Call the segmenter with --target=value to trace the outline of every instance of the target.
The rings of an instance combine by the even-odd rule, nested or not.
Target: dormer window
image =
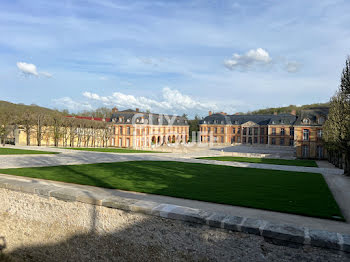
[[[304,118],[303,121],[304,124],[310,124],[310,119],[306,118]]]
[[[128,124],[130,121],[130,119],[127,119]]]
[[[224,124],[224,121],[221,121],[221,124]]]
[[[203,121],[204,124],[206,124],[206,121]]]
[[[323,124],[325,122],[325,118],[323,117],[319,117],[318,120],[318,124]]]

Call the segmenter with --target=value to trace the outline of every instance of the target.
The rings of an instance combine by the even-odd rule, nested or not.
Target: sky
[[[341,71],[350,52],[350,0],[283,0],[246,0],[242,1],[224,0],[145,0],[125,1],[103,0],[64,0],[58,1],[36,0],[0,0],[0,99],[16,103],[32,104],[75,112],[94,109],[101,106],[147,110],[157,113],[197,115],[204,116],[210,111],[223,111],[228,113],[245,112],[261,108],[327,102],[339,86]]]

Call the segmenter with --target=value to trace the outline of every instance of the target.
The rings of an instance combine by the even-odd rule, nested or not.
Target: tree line
[[[34,137],[37,146],[41,146],[44,141],[53,141],[54,146],[84,147],[95,146],[99,146],[106,147],[111,136],[111,127],[108,122],[98,121],[69,117],[62,112],[56,110],[52,110],[34,105],[29,106],[18,104],[14,104],[0,100],[0,136],[2,144],[8,143],[8,137],[15,133],[15,130],[20,130],[24,132],[26,136],[26,144],[31,146],[31,141]]]

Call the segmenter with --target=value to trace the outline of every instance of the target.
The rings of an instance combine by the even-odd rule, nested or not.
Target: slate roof
[[[175,119],[172,124],[172,125],[183,126],[187,126],[188,124],[187,119],[183,117],[179,116],[167,115],[148,113],[135,111],[137,110],[128,109],[128,110],[119,111],[115,113],[113,113],[110,122],[114,122],[118,124],[132,124],[132,119],[136,114],[140,114],[142,115],[138,116],[139,120],[140,121],[135,123],[138,124],[142,124],[141,119],[143,116],[144,118],[144,123],[149,123],[155,125],[169,125],[171,121],[175,118]]]
[[[217,114],[213,114],[206,117],[200,121],[200,124],[224,124],[241,125],[249,121],[253,122],[260,125],[275,125],[288,124],[292,125],[295,123],[297,116],[290,114],[285,114],[273,115],[269,114],[263,115],[229,115]]]
[[[315,108],[304,110],[301,111],[300,116],[297,120],[295,124],[295,125],[306,126],[320,126],[324,123],[317,121],[321,118],[323,118],[324,122],[326,120],[329,112],[329,108],[327,107],[317,107]],[[305,118],[309,120],[309,123],[304,122]]]

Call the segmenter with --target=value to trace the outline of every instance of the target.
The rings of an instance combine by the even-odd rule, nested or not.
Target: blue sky
[[[216,1],[212,0],[162,1],[65,0],[59,1],[35,0],[1,0],[0,5],[0,99],[17,103],[36,104],[47,107],[77,111],[104,106],[116,106],[121,109],[137,107],[163,113],[194,114],[206,115],[208,110],[234,112],[277,106],[325,102],[333,95],[339,85],[340,75],[346,58],[350,53],[350,1],[308,0],[279,1],[275,0],[259,1]]]

